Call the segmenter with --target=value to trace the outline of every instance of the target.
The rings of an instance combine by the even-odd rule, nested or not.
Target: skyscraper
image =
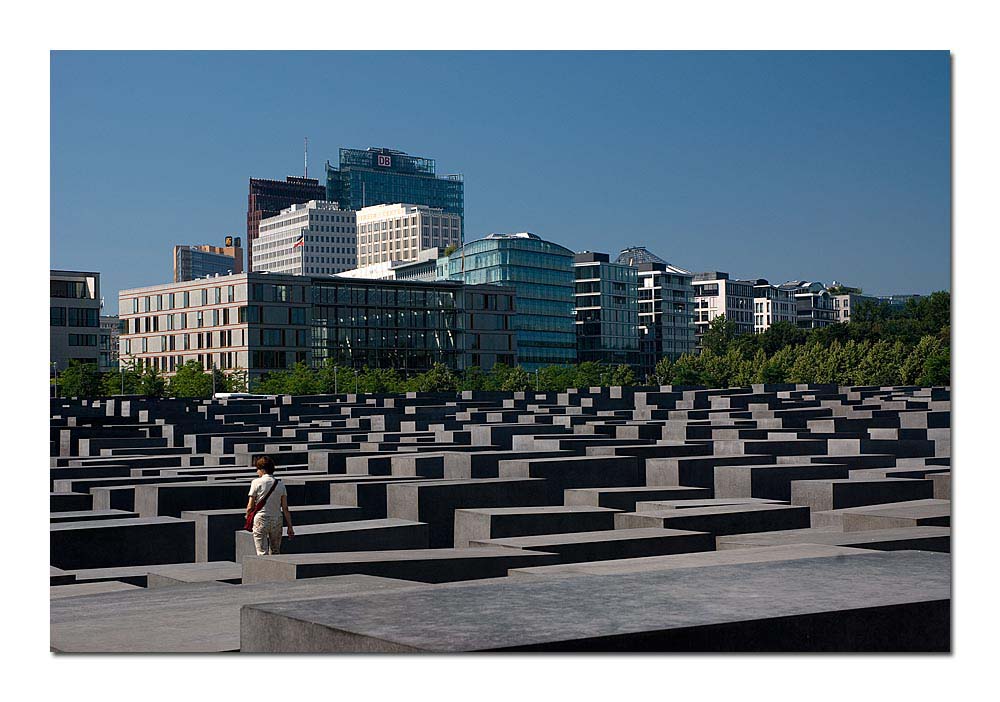
[[[464,218],[464,183],[461,175],[436,176],[436,160],[411,155],[390,149],[371,147],[366,150],[340,148],[338,169],[327,163],[326,199],[338,202],[343,209],[359,210],[368,206],[403,203],[442,209],[446,213],[456,214]]]
[[[260,220],[278,215],[283,209],[313,200],[326,200],[326,188],[320,184],[319,180],[304,177],[288,176],[285,181],[253,178],[249,182],[247,221],[247,271],[252,270],[253,243],[258,238]]]

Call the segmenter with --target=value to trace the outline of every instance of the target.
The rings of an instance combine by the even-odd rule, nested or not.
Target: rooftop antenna
[[[304,177],[308,179],[308,137],[304,137]]]

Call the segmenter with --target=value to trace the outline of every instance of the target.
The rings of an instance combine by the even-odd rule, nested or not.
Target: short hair
[[[262,455],[257,458],[254,463],[255,468],[263,471],[268,474],[273,474],[275,470],[275,464],[272,458],[266,455]]]

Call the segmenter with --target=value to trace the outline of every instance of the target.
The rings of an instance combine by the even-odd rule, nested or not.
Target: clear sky
[[[51,266],[100,271],[109,313],[117,313],[117,290],[171,281],[173,244],[220,244],[225,234],[245,235],[248,178],[303,174],[303,137],[309,136],[309,176],[322,178],[326,158],[336,164],[338,147],[382,146],[436,159],[439,174],[463,172],[466,185],[466,241],[494,232],[530,231],[575,250],[617,251],[626,245],[644,245],[665,259],[691,271],[722,270],[737,278],[839,280],[878,295],[951,289],[951,100],[950,55],[943,52],[54,52],[51,64]]]

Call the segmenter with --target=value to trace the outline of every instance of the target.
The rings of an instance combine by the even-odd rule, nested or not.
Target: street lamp
[[[54,385],[53,397],[58,399],[58,373],[57,362],[51,360],[50,365],[53,369]]]
[[[338,366],[336,365],[335,364],[334,369],[335,395],[339,394],[338,377]]]
[[[355,392],[356,396],[359,392],[358,379],[358,371],[355,367],[354,371],[355,379]]]
[[[120,367],[121,375],[121,394],[124,395],[125,393],[125,371],[124,367]]]
[[[537,393],[539,390],[539,370],[540,369],[536,368],[535,373],[535,387]]]

